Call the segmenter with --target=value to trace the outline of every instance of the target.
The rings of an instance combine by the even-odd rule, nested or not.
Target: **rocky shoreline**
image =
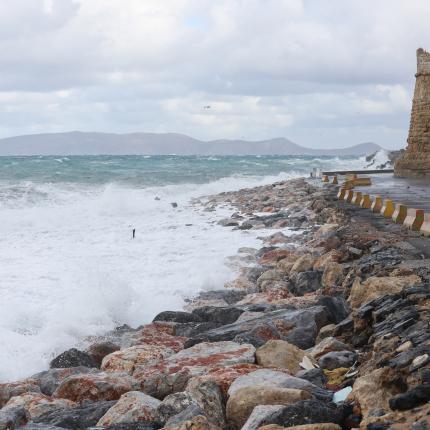
[[[378,229],[367,219],[340,205],[331,190],[301,178],[261,187],[220,194],[195,203],[209,211],[227,203],[236,210],[231,218],[219,221],[225,228],[258,229],[265,232],[260,249],[240,249],[234,261],[241,266],[240,275],[224,289],[202,293],[190,300],[183,312],[167,311],[157,315],[152,323],[136,328],[122,326],[98,339],[85,351],[70,349],[51,361],[50,369],[23,380],[0,385],[0,430],[17,428],[43,430],[100,428],[111,429],[220,430],[278,430],[284,428],[307,430],[365,429],[370,430],[399,429],[430,430],[430,267],[419,248],[407,241],[411,234],[399,227]]]

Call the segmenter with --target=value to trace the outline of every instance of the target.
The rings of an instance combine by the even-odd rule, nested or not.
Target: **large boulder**
[[[76,407],[75,403],[69,400],[52,398],[39,393],[25,393],[18,396],[12,397],[5,406],[5,408],[24,408],[32,419],[34,419],[42,415],[58,409],[62,409]]]
[[[313,347],[310,353],[313,357],[317,359],[322,356],[328,353],[335,351],[352,351],[351,347],[343,342],[333,337],[326,337]]]
[[[270,387],[289,388],[307,391],[316,398],[325,401],[330,401],[332,398],[332,392],[321,388],[313,384],[306,380],[292,376],[286,373],[280,371],[269,369],[260,369],[242,376],[238,378],[233,382],[228,391],[228,395],[231,396],[237,391],[242,388],[258,386],[261,387]]]
[[[154,363],[173,354],[173,350],[161,345],[142,345],[134,346],[111,353],[104,358],[101,365],[101,369],[108,372],[125,372],[132,374],[137,366],[149,365]]]
[[[142,391],[157,398],[163,398],[167,395],[184,389],[188,381],[192,377],[202,375],[216,368],[238,364],[255,363],[255,348],[249,344],[239,344],[234,342],[224,341],[226,342],[202,343],[181,351],[151,366],[143,366],[136,369],[133,375],[140,383]]]
[[[212,342],[232,340],[250,343],[257,347],[261,346],[271,339],[282,339],[294,344],[300,348],[305,349],[312,347],[318,332],[320,328],[328,323],[328,314],[325,307],[321,306],[313,306],[305,309],[289,310],[279,310],[270,312],[266,312],[263,316],[245,321],[240,321],[214,329],[210,330],[188,340],[185,345],[187,347],[203,342]]]
[[[356,361],[358,357],[355,352],[347,351],[332,351],[325,354],[319,358],[318,363],[319,366],[324,369],[332,370],[340,368],[345,368],[352,367]]]
[[[307,391],[296,389],[265,386],[256,386],[251,386],[239,389],[232,394],[228,400],[226,408],[226,412],[227,418],[231,426],[236,429],[240,429],[245,423],[256,405],[288,405],[301,400],[311,399],[312,395]]]
[[[98,372],[100,373],[91,373],[79,375],[73,375],[63,380],[54,393],[54,397],[67,399],[78,402],[86,400],[98,401],[105,400],[115,400],[120,399],[121,395],[129,391],[132,391],[139,386],[134,379],[128,374],[122,373]]]
[[[391,369],[387,367],[376,369],[356,379],[353,385],[352,391],[349,396],[349,399],[355,401],[358,405],[364,418],[376,415],[382,415],[390,411],[389,402],[390,398],[400,393],[399,387],[393,382],[398,379]]]
[[[21,395],[21,394],[30,392],[41,393],[39,382],[36,378],[29,378],[21,381],[0,384],[0,409],[8,402],[10,398]]]
[[[179,392],[168,395],[164,398],[157,408],[156,415],[156,420],[163,425],[171,418],[179,414],[188,408],[189,406],[194,405],[198,406],[196,401],[189,392]]]
[[[223,325],[228,324],[234,323],[244,311],[244,310],[233,306],[223,307],[206,306],[204,307],[197,308],[192,311],[192,314],[199,318],[203,321],[208,322],[218,323]]]
[[[341,285],[343,281],[344,277],[344,269],[342,265],[336,262],[331,262],[326,265],[322,276],[321,283],[323,287],[335,287]]]
[[[230,366],[225,366],[217,367],[208,371],[207,373],[194,377],[189,380],[188,384],[201,384],[207,381],[213,381],[218,385],[225,400],[227,397],[227,392],[230,386],[234,380],[243,375],[247,374],[256,370],[260,368],[260,367],[254,364],[245,363],[243,364],[238,364]]]
[[[278,405],[270,406],[256,406],[247,421],[244,425],[241,430],[256,430],[265,425],[274,424],[282,425],[287,428],[299,425],[309,424],[330,423],[340,424],[343,420],[343,412],[332,403],[326,403],[313,399],[308,400],[304,400],[285,406]]]
[[[98,370],[91,369],[83,366],[78,367],[64,368],[53,368],[36,374],[32,376],[33,380],[37,381],[38,384],[42,393],[48,396],[52,396],[55,391],[63,380],[72,375],[76,375],[81,374],[98,372]]]
[[[213,381],[209,381],[201,382],[197,380],[190,380],[186,386],[186,390],[204,411],[207,418],[213,423],[225,428],[226,424],[225,419],[225,413],[223,395],[219,386]]]
[[[103,415],[98,422],[96,426],[103,427],[108,427],[116,424],[142,422],[150,422],[155,420],[157,408],[160,403],[160,401],[141,392],[136,391],[132,391],[122,395],[118,402]]]
[[[58,409],[47,413],[33,419],[34,422],[37,423],[52,426],[56,426],[68,429],[85,429],[89,427],[95,426],[100,419],[116,402],[114,401],[103,401],[99,402],[86,402],[79,406],[74,408]]]
[[[386,295],[395,294],[401,292],[404,288],[416,285],[421,282],[421,278],[416,275],[408,275],[410,276],[391,277],[393,276],[383,277],[371,277],[362,283],[358,278],[355,280],[351,289],[350,295],[348,300],[352,308],[357,308],[366,303],[379,297]]]
[[[120,349],[120,347],[112,342],[108,341],[100,341],[102,342],[97,342],[89,346],[86,351],[92,358],[98,367],[100,367],[104,357]]]
[[[92,357],[92,356],[85,352],[80,350],[73,348],[62,353],[53,359],[50,363],[50,368],[68,368],[72,367],[83,366],[91,368],[96,368],[97,364]]]
[[[301,370],[300,363],[306,354],[303,350],[288,342],[281,340],[270,340],[261,347],[257,349],[256,354],[257,363],[264,367],[273,367],[287,369],[294,374],[300,370]]]
[[[297,259],[293,265],[290,271],[290,276],[295,276],[300,273],[313,270],[314,262],[315,264],[315,259],[312,255],[308,254],[305,254]]]
[[[312,270],[308,271],[303,271],[297,274],[294,279],[294,283],[290,290],[297,295],[303,295],[307,293],[311,293],[316,291],[320,289],[322,285],[321,284],[321,272]]]
[[[0,410],[0,430],[12,430],[26,424],[30,418],[28,413],[25,408],[18,406],[13,406],[9,407],[5,407]]]
[[[180,311],[165,311],[158,314],[154,317],[153,322],[161,321],[165,321],[179,323],[200,322],[203,320],[199,316],[188,312]]]
[[[167,422],[163,430],[222,430],[222,428],[212,423],[208,419],[204,414],[203,411],[191,410],[192,406],[182,413],[177,415]]]

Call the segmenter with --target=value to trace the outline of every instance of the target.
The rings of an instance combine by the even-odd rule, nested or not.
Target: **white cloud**
[[[364,139],[392,146],[403,146],[408,120],[415,68],[415,49],[428,43],[428,20],[430,4],[427,0],[383,0],[373,1],[333,0],[329,2],[313,0],[128,0],[16,0],[0,2],[0,135],[75,129],[113,131],[177,131],[208,139],[227,137],[267,138],[282,135],[313,146],[344,146],[344,136],[349,134],[352,144]],[[202,105],[212,105],[210,112],[201,112]]]

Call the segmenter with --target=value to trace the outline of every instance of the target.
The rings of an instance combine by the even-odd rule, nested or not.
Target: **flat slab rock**
[[[256,318],[238,322],[210,330],[190,339],[185,344],[185,348],[202,342],[233,341],[250,343],[257,347],[262,345],[270,339],[279,339],[286,340],[305,350],[313,346],[318,332],[320,328],[329,323],[326,309],[322,306],[314,306],[306,309],[290,310],[283,310],[268,312],[261,316]]]
[[[100,419],[109,409],[115,405],[116,401],[103,401],[99,402],[86,402],[78,407],[65,409],[60,409],[44,414],[32,420],[40,426],[57,427],[69,429],[84,429],[88,427],[95,426]]]
[[[248,387],[260,386],[265,387],[267,386],[272,387],[287,388],[303,390],[308,392],[317,398],[323,401],[331,401],[333,394],[332,392],[319,387],[306,380],[289,375],[286,373],[269,369],[260,369],[239,377],[232,383],[228,391],[228,395],[231,396],[236,392],[241,389]]]
[[[186,384],[190,378],[208,373],[209,371],[220,367],[246,363],[253,364],[255,361],[255,348],[249,344],[240,344],[228,341],[223,342],[207,343],[201,343],[190,348],[181,351],[161,361],[157,365],[138,367],[132,376],[140,382],[142,391],[157,398],[163,398],[167,395],[184,389]]]

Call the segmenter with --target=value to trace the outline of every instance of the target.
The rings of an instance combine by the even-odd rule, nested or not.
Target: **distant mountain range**
[[[201,141],[185,135],[172,133],[159,134],[151,133],[137,133],[121,134],[73,131],[75,132],[26,135],[0,139],[0,155],[98,155],[102,154],[111,155],[166,155],[170,154],[183,155],[312,155],[316,156],[325,155],[336,155],[340,156],[357,155],[367,155],[381,149],[379,145],[372,143],[364,143],[340,149],[315,149],[303,147],[283,138],[258,141],[232,140],[225,140]]]

